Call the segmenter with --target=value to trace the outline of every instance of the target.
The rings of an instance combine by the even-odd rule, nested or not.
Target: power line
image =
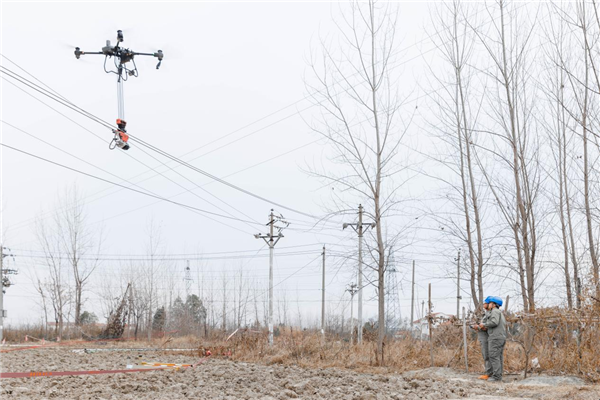
[[[55,165],[92,178],[138,193],[164,201],[187,208],[193,210],[223,218],[254,224],[261,225],[252,221],[245,221],[238,218],[228,216],[212,212],[181,203],[149,193],[145,192],[129,187],[120,184],[73,168],[59,163],[33,154],[8,145],[0,142],[2,146],[29,156]]]
[[[145,141],[130,134],[129,137],[143,146],[183,166],[201,174],[217,182],[255,198],[289,211],[315,219],[320,219],[319,217],[309,214],[270,200],[264,197],[226,181],[210,173],[188,163]],[[8,76],[20,82],[36,91],[65,106],[96,122],[112,131],[115,128],[107,122],[77,106],[72,103],[68,103],[44,89],[22,77],[7,69],[6,67],[0,66]]]
[[[270,204],[289,211],[315,219],[319,220],[321,218],[270,200],[266,198],[222,179],[210,173],[192,165],[141,139],[136,136],[129,134],[130,139],[137,142],[143,146],[179,164],[205,176],[224,185]],[[0,66],[8,76],[22,83],[38,92],[96,122],[112,131],[114,129],[112,125],[96,116],[73,104],[61,99],[44,89],[22,77],[2,66]]]
[[[89,118],[90,118],[96,122],[103,124],[111,129],[112,129],[112,125],[109,124],[103,121],[99,118],[77,106],[72,103],[58,93],[43,82],[28,72],[13,61],[8,58],[2,54],[2,56],[15,65],[19,68],[42,84],[47,87],[58,96],[60,96],[59,100],[66,102],[68,104],[60,103],[67,106],[71,105],[74,107],[69,107]],[[270,116],[275,114],[282,110],[290,107],[292,105],[289,105],[254,122],[228,134],[220,138],[215,141],[211,142],[206,145],[207,146],[232,134],[243,129],[248,126],[265,119]],[[57,99],[52,97],[47,90],[43,89],[43,92],[37,89],[31,85],[20,80],[9,74],[14,79],[16,79],[37,91],[47,96],[52,98],[57,101]],[[438,45],[433,48],[421,54],[421,56],[426,53],[434,50],[440,47]],[[298,213],[298,210],[294,210],[278,204],[278,206]],[[310,97],[307,95],[302,99],[291,104],[294,105],[301,101]],[[394,68],[398,67],[398,66],[403,64],[414,59],[414,58],[399,64],[393,67]],[[11,71],[4,67],[1,67],[4,69],[15,75],[20,76],[12,71]],[[238,190],[244,190],[234,185],[229,186]],[[36,85],[32,82],[22,77],[21,78],[30,83]],[[257,198],[261,199],[265,201],[269,201],[266,199],[259,196]],[[316,217],[304,213],[304,214],[313,218],[317,218]],[[400,52],[406,50],[404,49],[397,52],[396,54]],[[414,46],[418,43],[416,43],[408,47]],[[254,195],[249,192],[246,192],[247,194]],[[421,42],[422,42],[428,39],[422,39]],[[340,82],[334,82],[333,85],[334,85]],[[153,149],[156,151],[156,148]],[[192,150],[191,152],[196,151]],[[185,154],[189,154],[189,152]],[[301,111],[297,112],[300,113]]]
[[[258,251],[255,249],[251,249],[247,250],[235,250],[215,252],[180,253],[170,253],[166,256],[173,256],[190,257],[197,256],[216,255],[225,254],[248,253],[254,253]],[[142,254],[98,253],[86,253],[87,255],[94,256],[100,256],[107,257],[111,256],[122,257],[149,257],[149,254]],[[281,249],[289,249],[313,246],[321,246],[323,243],[313,243],[301,245],[286,246],[278,247]],[[10,248],[16,251],[23,253],[44,253],[40,250],[34,250],[20,249],[12,247]],[[327,245],[331,245],[335,246],[335,244],[326,243]],[[263,246],[259,251],[263,250],[265,246]]]
[[[77,259],[79,260],[84,261],[136,261],[140,262],[145,261],[161,261],[165,262],[172,261],[184,261],[188,260],[192,261],[213,260],[243,259],[268,257],[268,254],[261,254],[252,256],[243,255],[221,256],[207,257],[203,256],[163,257],[159,256],[133,257],[128,258],[126,257],[88,257],[83,256]],[[292,256],[310,254],[315,252],[311,250],[305,250],[307,251],[302,251],[283,253],[277,254],[283,256]],[[48,258],[50,255],[30,255],[19,253],[18,255],[23,258],[44,259]],[[72,258],[65,254],[64,256],[58,255],[56,253],[52,253],[51,258],[58,260],[72,260]]]
[[[154,168],[149,166],[136,158],[129,153],[124,153],[133,159],[151,170],[156,172],[166,179],[179,186],[186,189],[186,193],[188,192],[211,205],[233,217],[233,215],[212,203],[191,190],[186,188],[169,177],[165,176],[163,172],[158,171]],[[2,122],[48,145],[82,161],[81,159],[39,138],[19,128],[4,121]],[[190,182],[210,195],[216,198],[220,201],[239,212],[247,218],[252,219],[240,211],[236,209],[221,199],[213,195],[213,194],[202,188],[192,181],[175,170],[174,172],[183,177]],[[81,126],[74,121],[42,101],[32,96],[34,98],[66,118],[80,126]],[[238,228],[228,225],[209,217],[206,217],[212,220],[225,225],[231,228],[242,232],[248,234],[248,232],[243,231]],[[103,140],[100,137],[91,131],[84,128],[86,130],[101,140]],[[147,154],[154,159],[158,161],[156,158],[140,149],[143,153]],[[136,186],[140,187],[137,183],[133,183],[126,180],[127,182]],[[86,161],[84,162],[97,168],[100,168]],[[102,169],[100,169],[114,176],[115,175]],[[30,94],[22,89],[17,87],[19,89],[30,95]],[[7,82],[9,83],[14,86],[13,82]]]

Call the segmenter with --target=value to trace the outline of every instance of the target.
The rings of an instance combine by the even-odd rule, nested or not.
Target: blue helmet
[[[502,299],[500,297],[496,296],[488,296],[484,301],[484,303],[494,303],[498,305],[498,307],[501,307],[503,303]]]

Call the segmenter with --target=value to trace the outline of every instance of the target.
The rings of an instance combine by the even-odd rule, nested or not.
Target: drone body
[[[117,129],[113,129],[114,137],[109,146],[110,150],[118,147],[124,150],[128,150],[129,146],[128,142],[129,138],[126,131],[126,124],[124,110],[123,82],[127,80],[129,76],[138,77],[138,71],[135,62],[135,56],[152,56],[159,59],[156,69],[160,68],[164,55],[161,49],[154,53],[139,53],[129,49],[119,46],[124,40],[123,31],[117,30],[117,42],[115,46],[112,46],[110,40],[107,40],[105,45],[100,52],[87,52],[83,51],[78,47],[76,47],[74,53],[77,59],[84,55],[105,55],[104,67],[105,73],[113,73],[117,75],[117,90],[118,108]],[[113,58],[116,70],[107,70],[106,65],[109,58]],[[126,66],[130,61],[132,65],[132,69]]]

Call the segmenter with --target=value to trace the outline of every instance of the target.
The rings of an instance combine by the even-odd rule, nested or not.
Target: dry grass
[[[288,332],[276,338],[274,348],[269,348],[266,339],[266,334],[240,333],[226,343],[221,341],[203,342],[201,346],[205,348],[217,347],[216,355],[229,354],[236,360],[269,364],[292,364],[304,367],[340,368],[351,369],[363,372],[402,372],[430,367],[432,352],[435,366],[465,370],[462,326],[445,325],[434,329],[432,344],[427,340],[418,340],[408,337],[397,339],[388,339],[385,344],[385,366],[379,366],[376,362],[376,343],[368,341],[361,345],[352,345],[336,337],[328,336],[326,342],[317,332],[297,331]],[[557,309],[544,309],[537,312],[535,316],[513,317],[509,326],[510,332],[504,355],[504,373],[544,373],[554,375],[579,375],[593,382],[600,382],[600,327],[598,322],[598,311],[591,309],[576,314]],[[474,332],[469,331],[467,341],[469,372],[484,372],[480,345]],[[531,362],[537,358],[537,367]]]
[[[451,367],[461,371],[465,369],[462,326],[447,324],[433,329],[433,342],[406,337],[386,340],[384,348],[385,366],[376,365],[376,343],[366,335],[363,345],[351,345],[340,337],[328,335],[325,341],[318,332],[289,329],[281,330],[273,348],[268,346],[266,330],[261,332],[241,330],[227,341],[227,334],[216,332],[207,338],[190,335],[178,337],[169,336],[146,341],[120,340],[109,345],[119,347],[140,347],[192,349],[203,357],[209,349],[214,357],[224,357],[241,361],[268,364],[291,364],[309,368],[340,368],[373,373],[397,373],[431,367],[430,354],[433,353],[435,367]],[[555,375],[579,375],[593,382],[600,382],[600,310],[590,305],[577,313],[559,309],[542,309],[532,316],[508,316],[510,333],[505,350],[504,365],[506,373],[543,373]],[[483,368],[480,346],[475,333],[469,330],[467,344],[469,372],[482,372]],[[9,328],[5,330],[6,341],[21,342],[26,334],[42,338],[40,327],[30,326],[17,329]],[[532,359],[537,359],[538,367],[532,367]]]

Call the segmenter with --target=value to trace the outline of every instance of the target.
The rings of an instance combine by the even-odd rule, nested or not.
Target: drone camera
[[[118,30],[117,33],[117,38],[118,42],[123,42],[124,40],[124,38],[122,30]]]

